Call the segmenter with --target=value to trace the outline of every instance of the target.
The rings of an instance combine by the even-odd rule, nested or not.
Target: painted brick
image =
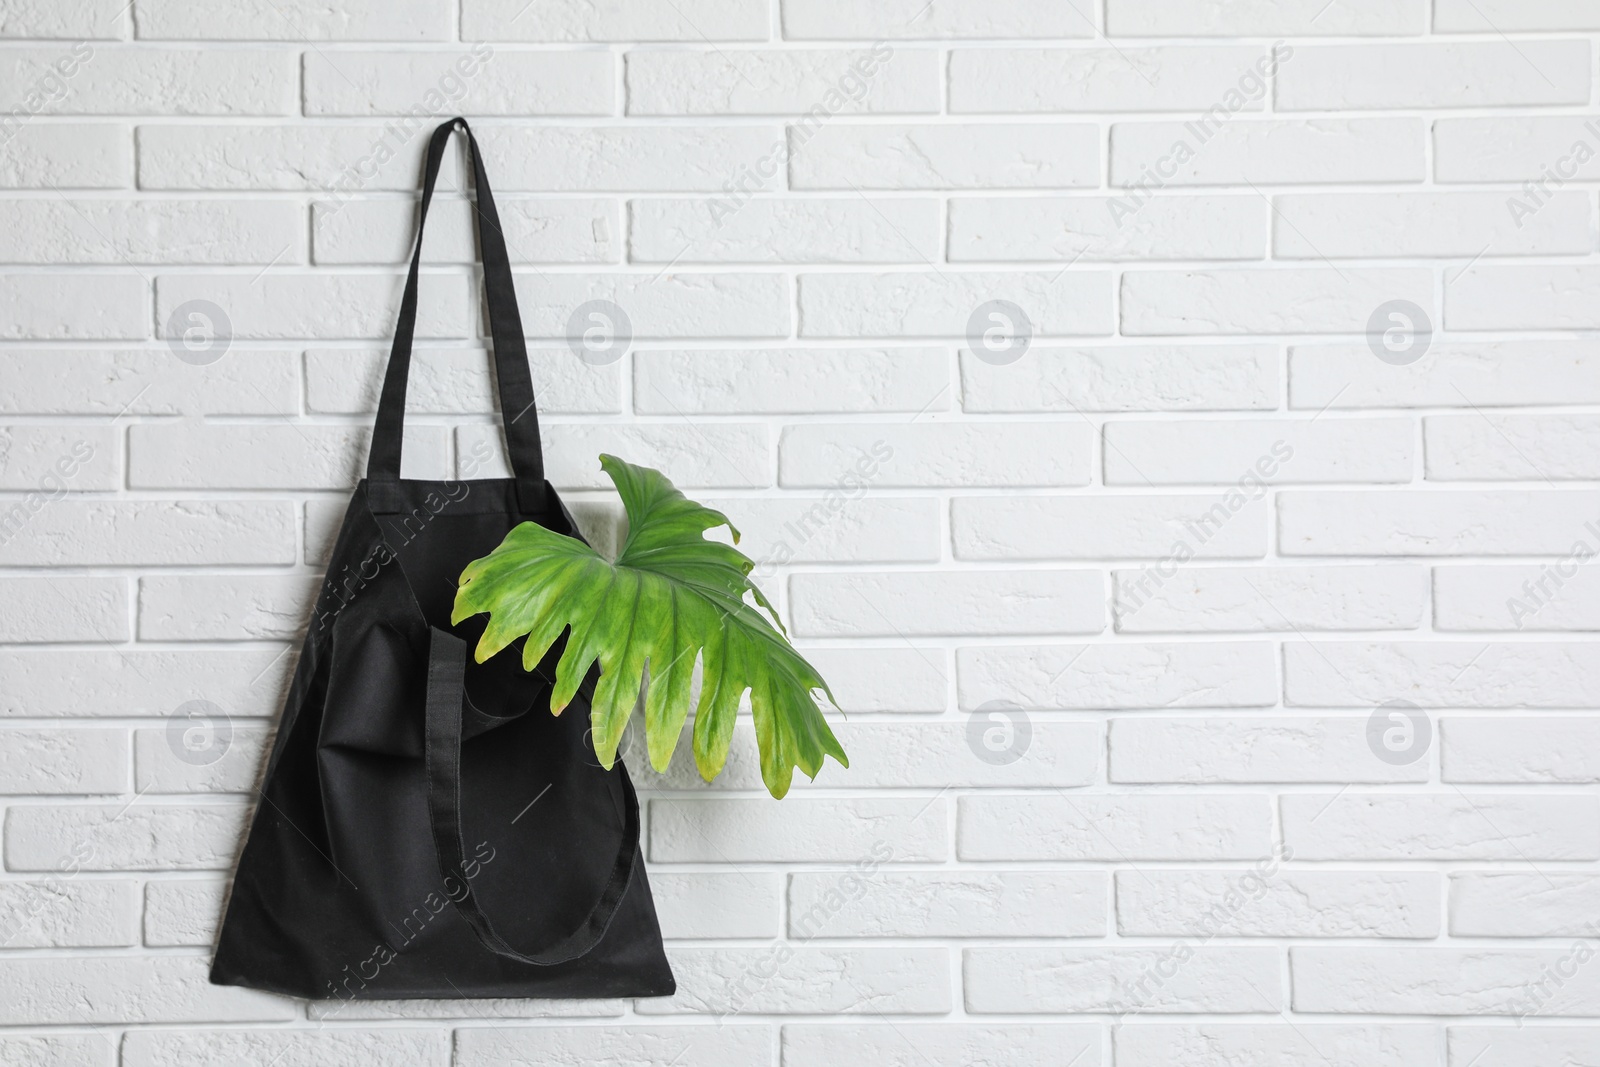
[[[1446,342],[1435,339],[1425,358],[1404,367],[1378,361],[1366,345],[1292,346],[1290,353],[1289,387],[1290,407],[1311,409],[1381,407],[1483,407],[1592,403],[1600,398],[1600,374],[1595,355],[1583,341],[1539,341],[1484,343]]]
[[[1426,32],[1428,24],[1428,6],[1425,0],[1363,0],[1341,5],[1335,10],[1324,10],[1317,0],[1249,0],[1243,3],[1220,0],[1199,0],[1189,3],[1142,0],[1108,0],[1107,27],[1112,34],[1130,36],[1219,36],[1252,35],[1312,36],[1415,35]]]
[[[165,274],[157,278],[155,308],[160,337],[167,339],[183,336],[182,309],[193,301],[206,301],[222,310],[233,339],[371,339],[392,337],[399,309],[402,281],[392,274],[354,273],[331,275],[267,273],[255,275],[217,274],[209,275]],[[418,338],[463,338],[469,332],[469,296],[466,276],[453,273],[425,275],[420,285],[415,333]]]
[[[19,1067],[114,1067],[118,1054],[116,1040],[111,1034],[103,1032],[79,1034],[63,1033],[44,1035],[12,1034],[0,1036],[0,1056]]]
[[[1588,565],[1595,552],[1595,530],[1586,523],[1561,559],[1548,563],[1447,567],[1434,569],[1434,602],[1435,628],[1442,631],[1483,631],[1506,630],[1529,631],[1600,630],[1600,575]]]
[[[46,727],[33,729],[11,729],[0,731],[0,792],[7,794],[113,794],[125,792],[128,787],[128,734],[123,729],[82,729]]]
[[[1547,116],[1532,115],[1523,117],[1441,118],[1433,124],[1435,178],[1441,183],[1497,181],[1516,182],[1539,179],[1558,171],[1586,181],[1600,171],[1593,153],[1595,136],[1590,121],[1579,115]],[[1545,197],[1523,188],[1507,194],[1506,205],[1516,204],[1519,216],[1538,211]],[[1574,151],[1579,142],[1588,146],[1588,153]]]
[[[0,640],[22,644],[60,642],[119,643],[129,640],[127,583],[121,578],[46,577],[0,578],[0,597],[8,606],[8,617],[0,620]]]
[[[147,803],[79,806],[33,805],[10,807],[5,817],[5,860],[8,870],[41,871],[57,870],[65,859],[85,871],[174,870],[220,870],[232,864],[246,811],[242,805],[172,805]]]
[[[1235,1013],[1278,1012],[1283,1006],[1279,990],[1279,959],[1274,950],[1231,946],[1188,949],[1181,967],[1174,968],[1170,960],[1171,949],[1093,948],[975,948],[964,951],[963,973],[966,1011],[973,1014],[1000,1013]]]
[[[1266,554],[1269,538],[1270,507],[1264,494],[1252,499],[1235,492],[1225,496],[1139,494],[990,497],[955,497],[951,509],[952,539],[956,558],[976,560],[1011,560],[1149,558],[1169,561],[1188,558],[1258,558]]]
[[[1188,566],[1176,581],[1163,581],[1159,571],[1114,571],[1116,629],[1120,632],[1157,632],[1351,630],[1415,629],[1421,624],[1427,597],[1427,573],[1421,568],[1399,565],[1370,565],[1355,567],[1288,566],[1236,568]]]
[[[230,426],[188,422],[133,427],[130,432],[129,484],[135,488],[168,489],[220,488],[251,489],[347,489],[362,477],[370,431],[367,427],[278,425]],[[402,465],[408,477],[442,479],[449,476],[446,427],[412,426],[406,429],[402,444]]]
[[[948,676],[947,655],[942,649],[925,647],[837,648],[807,647],[803,641],[799,647],[808,660],[829,680],[831,688],[845,710],[859,712],[935,712],[945,710],[948,700]]]
[[[1123,332],[1132,335],[1230,335],[1260,333],[1348,333],[1364,331],[1375,308],[1391,300],[1409,300],[1425,309],[1433,305],[1431,272],[1413,269],[1348,268],[1303,268],[1199,271],[1131,271],[1121,281],[1121,318]]]
[[[1518,859],[1525,861],[1600,858],[1600,806],[1593,798],[1580,796],[1483,794],[1456,794],[1293,794],[1280,798],[1285,840],[1299,859]]]
[[[52,948],[124,947],[136,944],[139,919],[139,898],[135,882],[120,880],[85,880],[65,873],[41,880],[8,881],[0,885],[0,905],[8,917],[2,929],[5,949]]]
[[[381,40],[403,42],[448,39],[451,20],[450,5],[443,0],[353,0],[334,9],[308,0],[293,0],[266,10],[247,0],[227,0],[199,13],[179,0],[140,0],[134,13],[138,38],[204,38],[281,40],[295,42],[323,40]]]
[[[114,39],[120,36],[123,29],[122,16],[126,9],[116,0],[87,0],[83,3],[67,7],[10,2],[3,8],[4,20],[0,25],[0,36],[7,38],[63,38],[80,37],[92,39],[105,38]]]
[[[1584,1060],[1593,1058],[1592,1050],[1600,1040],[1600,1028],[1551,1026],[1522,1029],[1507,1027],[1473,1027],[1453,1026],[1448,1029],[1448,1047],[1451,1067],[1475,1063],[1482,1067],[1510,1067],[1533,1062],[1570,1067],[1584,1067]]]
[[[941,486],[1045,486],[1086,484],[1090,479],[1089,464],[1093,447],[1089,427],[1072,423],[1010,423],[1006,424],[807,424],[786,426],[779,441],[779,483],[786,488],[828,488],[856,478],[874,488]]]
[[[1275,198],[1274,256],[1294,259],[1432,257],[1445,256],[1579,254],[1590,251],[1589,222],[1591,215],[1589,199],[1580,193],[1555,192],[1536,213],[1521,217],[1507,211],[1507,197],[1498,193],[1290,193]],[[1379,364],[1392,373],[1409,369]]]
[[[565,1000],[501,998],[473,999],[430,999],[313,1001],[306,1005],[306,1016],[313,1021],[385,1021],[427,1019],[456,1019],[473,1020],[514,1018],[523,1021],[551,1018],[600,1018],[615,1019],[624,1013],[627,1002],[620,1000]]]
[[[942,948],[790,948],[780,945],[744,948],[677,948],[668,955],[679,987],[674,996],[636,1000],[636,1010],[642,1015],[693,1014],[724,1016],[746,1012],[769,1014],[873,1014],[944,1015],[951,1010],[950,959]],[[772,959],[781,953],[784,964],[774,968]]]
[[[963,349],[960,358],[962,410],[979,414],[1042,411],[1086,412],[1244,410],[1268,410],[1277,407],[1280,390],[1279,356],[1269,347],[1236,345],[1172,346],[1141,345],[1097,348],[1030,348],[1022,361],[998,367]]]
[[[144,893],[143,941],[146,945],[154,947],[173,947],[184,946],[209,947],[214,943],[217,925],[224,905],[224,884],[216,880],[163,879],[147,881]]]
[[[344,1029],[298,1032],[280,1030],[129,1031],[123,1040],[122,1067],[200,1067],[221,1062],[240,1064],[269,1063],[283,1067],[354,1067],[375,1062],[402,1062],[420,1067],[446,1067],[450,1062],[450,1034],[443,1029],[365,1030]]]
[[[1035,721],[990,736],[989,731],[1004,724],[986,710],[975,712],[963,723],[908,721],[900,723],[854,722],[835,718],[831,726],[852,760],[847,782],[851,787],[941,789],[948,787],[1064,787],[1089,785],[1097,780],[1101,743],[1097,725],[1085,722]],[[691,755],[692,744],[686,731],[658,785],[664,790],[759,791],[763,789],[754,730],[742,721],[733,733],[726,765],[712,784],[703,781]],[[633,732],[624,750],[633,764],[642,765],[648,758],[641,733]],[[838,784],[831,767],[821,777],[821,785]]]
[[[0,412],[60,415],[104,415],[111,422],[124,415],[293,414],[299,409],[298,357],[287,352],[253,350],[201,366],[183,362],[164,345],[153,350],[11,350],[0,352],[0,372],[10,384],[0,399]],[[94,380],[94,390],[82,389],[81,381]],[[87,440],[106,430],[83,433]]]
[[[983,731],[998,723],[985,711],[977,711],[960,723],[835,723],[835,731],[852,757],[849,782],[871,788],[940,788],[947,785],[977,787],[1066,787],[1091,785],[1098,778],[1101,748],[1100,731],[1095,723],[1031,720],[1021,744],[1016,731],[988,740]],[[991,758],[986,746],[1001,753]],[[752,774],[751,788],[760,787]]]
[[[771,485],[771,458],[766,425],[728,423],[695,425],[671,424],[557,424],[541,426],[547,477],[559,488],[612,489],[612,484],[601,468],[597,457],[602,453],[619,454],[630,462],[659,468],[677,487],[754,488]],[[493,426],[465,426],[457,432],[457,454],[463,464],[486,449],[498,454],[500,430]],[[476,472],[458,469],[459,477],[504,477],[510,473],[499,455]]]
[[[952,113],[982,113],[1186,111],[1194,109],[1197,102],[1218,100],[1230,91],[1241,92],[1240,80],[1266,50],[1245,46],[1220,47],[961,49],[952,51],[949,69]],[[1242,109],[1259,112],[1264,105],[1265,90],[1258,90]]]
[[[1112,129],[1110,147],[1110,181],[1118,187],[1350,183],[1415,183],[1425,179],[1425,127],[1420,121],[1407,118],[1231,119],[1226,122],[1214,118],[1202,126],[1181,122],[1117,122]],[[1145,195],[1128,195],[1126,210],[1137,212]]]
[[[1452,875],[1450,882],[1450,932],[1457,937],[1592,937],[1596,908],[1600,903],[1600,880],[1590,875],[1556,872],[1543,874],[1514,872],[1475,872]]]
[[[516,278],[519,303],[524,310],[523,323],[527,337],[562,341],[590,324],[578,314],[583,305],[596,300],[610,301],[626,315],[634,339],[785,337],[790,329],[790,297],[784,276],[768,273],[657,273],[653,275],[623,275],[519,274]]]
[[[771,414],[886,411],[918,413],[948,410],[952,401],[948,353],[936,348],[843,349],[667,350],[637,352],[634,357],[634,411],[642,415]]]
[[[1410,419],[1270,420],[1119,421],[1105,426],[1105,475],[1107,483],[1151,486],[1246,483],[1286,484],[1328,482],[1410,482],[1413,470],[1415,426]]]
[[[310,116],[371,116],[404,115],[419,105],[433,111],[480,115],[610,115],[614,109],[614,59],[607,51],[507,52],[481,42],[438,52],[339,51],[335,54],[311,50],[304,54],[304,112]]]
[[[1553,708],[1600,707],[1600,664],[1595,663],[1592,645],[1580,642],[1531,642],[1519,643],[1414,641],[1382,643],[1320,641],[1286,644],[1284,654],[1286,702],[1292,705],[1320,707],[1374,706],[1399,697],[1426,707],[1494,708],[1513,707]]]
[[[1581,266],[1491,266],[1478,264],[1451,275],[1445,285],[1443,326],[1451,330],[1568,329],[1594,328],[1600,321],[1589,300],[1600,291],[1600,270]]]
[[[630,259],[642,263],[931,263],[940,255],[940,204],[931,200],[853,198],[753,199],[731,211],[723,200],[640,199],[630,202]]]
[[[618,209],[613,201],[598,199],[555,199],[497,195],[495,204],[512,263],[610,263],[618,261],[622,244]],[[408,264],[414,240],[416,205],[408,200],[372,199],[315,203],[311,228],[317,264]],[[424,248],[424,261],[431,264],[471,264],[477,260],[476,233],[470,200],[440,195],[430,207],[430,221]]]
[[[628,110],[629,115],[803,115],[819,105],[832,114],[904,114],[935,113],[939,110],[941,73],[938,54],[931,50],[895,50],[886,45],[876,49],[804,49],[787,53],[770,50],[719,49],[709,52],[634,50],[625,55]]]
[[[438,414],[489,414],[498,411],[490,356],[478,349],[443,349],[415,348],[412,354],[407,391],[407,412]],[[576,358],[569,349],[531,349],[528,361],[540,412],[560,414],[617,414],[621,408],[619,367],[615,364],[593,365]],[[374,415],[389,354],[385,351],[338,349],[309,349],[305,354],[307,407],[315,413]],[[426,434],[431,427],[408,425],[405,441],[414,433]]]
[[[970,710],[992,699],[1010,699],[1028,708],[1260,707],[1273,705],[1277,696],[1276,665],[1271,645],[1263,642],[1216,642],[1212,643],[1007,646],[997,645],[960,648],[957,653],[960,705]]]
[[[1338,872],[1250,868],[1242,870],[1166,870],[1118,871],[1116,878],[1116,908],[1118,932],[1125,937],[1290,937],[1433,938],[1441,932],[1439,876],[1424,872]]]
[[[0,340],[121,340],[142,339],[150,336],[150,287],[145,278],[136,274],[106,273],[72,275],[10,274],[0,275]]]
[[[767,40],[770,35],[769,5],[761,0],[699,0],[691,7],[692,15],[672,6],[656,4],[646,0],[621,0],[598,7],[583,0],[560,0],[541,6],[538,18],[522,18],[523,0],[463,0],[461,7],[461,35],[466,41],[483,39],[556,42],[613,41],[680,41],[700,44],[709,41]]]
[[[1556,967],[1572,970],[1571,947],[1515,950],[1470,948],[1456,949],[1294,947],[1289,954],[1295,1011],[1433,1015],[1521,1015],[1535,1013],[1542,1016],[1593,1015],[1600,1002],[1600,978],[1590,969],[1578,967],[1576,976],[1566,982],[1555,981]]]
[[[1503,31],[1559,29],[1573,30],[1600,29],[1600,14],[1579,0],[1449,0],[1438,0],[1435,9],[1435,32],[1489,32],[1497,28]]]
[[[189,699],[206,698],[234,716],[264,716],[276,713],[293,659],[286,648],[248,651],[154,651],[130,649],[79,651],[0,651],[0,716],[33,718],[154,716],[164,718]],[[60,684],[63,677],[73,678],[70,688]]]
[[[866,7],[843,0],[782,0],[782,31],[788,39],[888,38],[901,39],[944,38],[1088,37],[1095,32],[1094,5],[1083,0],[1055,3],[1048,0],[959,0],[924,7],[918,0],[891,0]]]
[[[342,199],[355,192],[413,190],[422,141],[415,129],[403,138],[383,126],[320,126],[153,124],[137,127],[138,185],[143,190],[339,190]],[[449,181],[455,173],[453,168],[442,178]]]
[[[1600,718],[1531,716],[1470,718],[1450,716],[1441,724],[1443,781],[1470,783],[1564,783],[1587,784],[1600,782]]]
[[[1120,1027],[1113,1034],[1118,1067],[1158,1067],[1179,1062],[1191,1067],[1230,1067],[1237,1064],[1272,1064],[1276,1067],[1444,1067],[1435,1031],[1423,1026],[1363,1024],[1212,1024],[1156,1025],[1137,1023]]]
[[[721,939],[726,938],[774,938],[779,934],[782,882],[779,876],[767,873],[729,871],[725,872],[655,872],[650,875],[651,893],[661,922],[663,936],[667,938]]]
[[[650,806],[649,858],[655,862],[861,862],[872,858],[879,862],[937,861],[946,857],[947,845],[948,803],[941,799],[884,797],[855,800],[798,799],[775,812],[769,799],[653,800]]]
[[[298,637],[306,624],[321,580],[305,575],[172,575],[143,577],[139,584],[138,625],[140,639],[155,641],[240,640],[286,640]],[[196,604],[213,605],[209,611],[195,613]]]
[[[1236,196],[1163,196],[1152,199],[1146,207],[1130,215],[1122,212],[1120,199],[1113,198],[956,198],[951,201],[949,258],[952,262],[1206,259],[1210,260],[1261,259],[1267,247],[1268,206],[1258,199]]]
[[[1095,126],[1084,124],[989,123],[900,125],[835,123],[811,130],[802,125],[789,128],[789,182],[792,189],[871,189],[1092,188],[1099,184],[1099,137]]]
[[[1100,1028],[1094,1025],[982,1026],[967,1024],[912,1024],[896,1022],[860,1024],[788,1024],[782,1028],[782,1052],[784,1067],[830,1067],[857,1058],[887,1067],[960,1067],[992,1058],[997,1062],[1040,1063],[1064,1057],[1076,1067],[1102,1067]]]
[[[937,562],[940,555],[940,519],[938,502],[931,498],[836,497],[831,493],[820,496],[788,495],[781,499],[705,498],[700,502],[735,519],[742,533],[739,549],[758,563],[754,576],[763,580],[778,567],[791,562]]]
[[[897,874],[880,871],[864,878],[851,873],[798,873],[790,875],[788,933],[791,938],[838,937],[1098,937],[1105,933],[1108,914],[1107,878],[1100,872],[1036,872],[1030,871]]]
[[[1132,715],[1112,720],[1109,737],[1109,775],[1112,782],[1144,784],[1173,783],[1199,784],[1328,782],[1349,783],[1427,782],[1430,767],[1426,760],[1397,765],[1375,757],[1367,738],[1367,717],[1316,718],[1297,715],[1290,717],[1258,718],[1207,716],[1203,718],[1147,718]]]
[[[856,274],[852,273],[801,275],[799,279],[800,334],[807,337],[964,337],[973,330],[975,317],[983,303],[1002,298],[1022,308],[1035,334],[1053,336],[1109,334],[1113,331],[1111,275],[1101,272],[1056,272],[1005,272]]]
[[[1105,626],[1105,579],[1095,571],[986,570],[965,572],[903,571],[875,574],[852,572],[798,574],[789,580],[789,605],[797,635],[837,637],[890,636],[947,636],[978,633],[1000,635],[1101,633]]]
[[[1243,795],[1195,794],[1185,796],[1064,794],[1050,795],[1000,796],[965,796],[958,801],[958,857],[967,861],[1022,860],[1189,860],[1258,859],[1270,854],[1271,818],[1267,797]]]
[[[1586,414],[1556,415],[1493,415],[1429,417],[1423,421],[1428,480],[1515,480],[1540,481],[1600,479],[1600,415]]]
[[[0,201],[0,261],[17,263],[152,264],[296,263],[304,260],[302,211],[287,201],[209,200],[121,200],[76,198],[72,199]]]
[[[1493,107],[1589,103],[1590,96],[1589,49],[1585,40],[1542,41],[1336,46],[1304,46],[1296,50],[1292,61],[1284,63],[1276,79],[1276,107],[1282,111]]]
[[[775,176],[782,171],[784,136],[781,126],[714,125],[710,126],[652,125],[648,126],[502,126],[486,128],[479,141],[487,157],[495,161],[496,189],[593,193],[641,190],[657,192],[704,191],[722,193],[735,182],[740,189],[775,188]],[[743,202],[729,193],[731,205]]]
[[[114,189],[123,187],[131,181],[134,172],[133,140],[124,126],[110,124],[56,123],[35,120],[14,130],[0,149],[0,188]]]
[[[296,1017],[295,1007],[288,999],[244,988],[211,985],[207,979],[208,957],[170,955],[142,958],[124,954],[107,956],[11,958],[0,960],[0,1019],[7,1024],[64,1024],[181,1023],[227,1021],[284,1021]]]
[[[15,566],[215,564],[281,564],[295,561],[295,509],[281,502],[124,500],[60,500],[48,501],[35,510],[22,503],[22,534],[0,543],[0,563]]]
[[[555,1067],[624,1067],[631,1064],[671,1062],[676,1056],[681,1062],[714,1065],[771,1063],[774,1034],[767,1025],[719,1023],[715,1025],[632,1026],[516,1026],[468,1027],[456,1031],[453,1067],[513,1067],[534,1062]]]
[[[182,115],[291,115],[297,110],[297,73],[293,53],[260,49],[169,48],[154,46],[97,45],[75,68],[61,96],[45,105],[44,114],[129,115],[161,114]],[[25,96],[26,87],[37,84],[61,69],[59,63],[78,52],[64,48],[12,50],[14,61],[0,87],[7,99]]]
[[[1362,556],[1413,556],[1567,554],[1586,521],[1600,514],[1600,493],[1555,490],[1460,490],[1442,491],[1407,490],[1386,492],[1294,490],[1278,495],[1280,548],[1285,555]]]

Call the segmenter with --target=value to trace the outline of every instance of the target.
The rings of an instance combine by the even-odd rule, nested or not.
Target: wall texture
[[[612,1064],[1512,1067],[1595,1065],[1600,1031],[1600,346],[1595,85],[1600,6],[1575,0],[814,0],[0,0],[0,793],[4,793],[0,1063],[38,1067]],[[773,803],[761,791],[747,734],[722,781],[635,769],[648,796],[648,858],[682,991],[668,1002],[306,1004],[204,981],[221,894],[331,532],[359,469],[412,223],[424,129],[457,111],[476,120],[514,252],[553,475],[601,537],[616,525],[594,456],[603,449],[652,465],[737,518],[767,586],[851,713],[838,729],[854,760]],[[457,152],[427,254],[407,473],[500,468]]]

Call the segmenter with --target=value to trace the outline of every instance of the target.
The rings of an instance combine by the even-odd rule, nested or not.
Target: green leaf
[[[625,725],[644,687],[647,748],[657,771],[666,770],[689,711],[691,677],[698,658],[704,670],[693,732],[693,751],[699,773],[709,782],[724,767],[741,696],[750,691],[764,783],[775,798],[786,795],[795,766],[814,779],[828,754],[847,767],[849,761],[818,706],[814,690],[834,699],[821,675],[791,646],[770,603],[748,577],[754,563],[735,548],[703,538],[705,531],[727,525],[736,544],[740,535],[725,516],[688,499],[657,471],[602,454],[600,463],[617,487],[628,517],[628,534],[616,562],[607,561],[582,542],[528,522],[516,526],[492,552],[463,570],[451,622],[483,612],[491,616],[474,655],[479,663],[524,635],[523,667],[531,672],[563,633],[570,633],[558,664],[549,708],[557,715],[570,703],[596,659],[601,666],[591,711],[595,752],[605,766],[612,767]]]

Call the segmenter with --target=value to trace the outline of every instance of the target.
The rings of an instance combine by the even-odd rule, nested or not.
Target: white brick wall
[[[1600,1032],[1600,3],[1572,0],[0,0],[0,1064],[39,1067],[589,1066],[1593,1067]],[[741,525],[761,581],[850,714],[837,728],[854,761],[774,803],[761,790],[752,731],[741,725],[725,776],[706,786],[684,758],[659,777],[637,761],[653,887],[681,990],[667,1001],[377,1003],[339,1011],[204,981],[219,904],[328,544],[361,465],[411,235],[424,129],[458,111],[476,122],[517,273],[552,477],[602,544],[617,532],[598,451],[654,465]],[[405,457],[411,475],[502,474],[460,155],[450,152],[429,237]],[[564,343],[570,315],[587,300],[614,301],[631,326],[616,360],[583,362]],[[228,743],[211,764],[178,758],[168,730],[224,715]],[[221,308],[226,346],[185,350],[196,299]]]

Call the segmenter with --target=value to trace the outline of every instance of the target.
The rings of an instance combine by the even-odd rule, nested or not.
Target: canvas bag
[[[505,242],[478,146],[465,120],[458,118],[437,127],[428,145],[416,244],[376,418],[367,471],[351,497],[293,679],[220,930],[210,981],[312,998],[627,997],[666,995],[675,991],[639,849],[639,804],[620,758],[610,772],[599,765],[587,735],[594,674],[559,718],[547,707],[559,642],[535,673],[522,670],[520,641],[479,665],[470,658],[485,617],[448,623],[459,574],[523,520],[575,538],[580,534],[544,474],[532,383]],[[404,407],[416,314],[423,230],[444,150],[457,127],[466,135],[474,171],[477,225],[500,400],[513,478],[429,481],[399,477]]]

